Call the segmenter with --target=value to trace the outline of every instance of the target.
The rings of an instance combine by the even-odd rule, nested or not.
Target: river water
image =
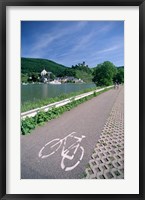
[[[77,83],[65,83],[63,84],[58,85],[44,84],[35,84],[21,85],[21,102],[23,103],[27,101],[34,101],[36,100],[49,98],[58,96],[65,93],[69,93],[73,92],[82,91],[82,90],[95,87],[95,84],[91,83],[81,83],[83,84]]]

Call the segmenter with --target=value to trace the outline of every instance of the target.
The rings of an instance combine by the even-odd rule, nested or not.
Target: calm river
[[[44,84],[35,84],[21,85],[21,99],[22,103],[26,102],[27,101],[33,101],[41,99],[49,98],[58,96],[64,93],[67,93],[81,91],[85,89],[95,87],[95,84],[91,83],[76,84],[70,83],[66,83],[58,85]]]

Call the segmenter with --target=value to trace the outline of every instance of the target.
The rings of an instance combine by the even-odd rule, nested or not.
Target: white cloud
[[[122,46],[118,45],[115,45],[115,46],[101,50],[96,53],[107,53],[118,49]]]
[[[90,34],[83,36],[78,42],[71,50],[71,52],[75,52],[79,50],[84,50],[82,49],[86,47],[86,45],[88,45],[90,41],[91,41],[93,36],[94,36],[94,33],[90,33]]]
[[[73,34],[75,32],[79,31],[87,25],[87,22],[81,22],[79,21],[76,25],[72,25],[64,28],[59,26],[59,27],[56,28],[58,29],[55,29],[49,33],[44,33],[36,37],[35,42],[32,47],[31,50],[32,53],[34,53],[34,52],[39,50],[40,52],[42,48],[43,49],[47,47],[49,47],[49,45],[58,39],[62,38],[63,37],[68,35],[69,34]]]

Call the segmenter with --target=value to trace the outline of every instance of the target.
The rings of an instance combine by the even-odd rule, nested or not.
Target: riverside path
[[[37,128],[29,135],[21,136],[21,178],[24,179],[79,179],[83,178],[83,173],[86,169],[90,160],[91,156],[94,152],[95,147],[97,142],[100,139],[101,133],[114,107],[117,103],[121,97],[123,100],[123,85],[118,89],[112,89],[88,101],[65,113],[58,118],[50,121],[43,126]]]

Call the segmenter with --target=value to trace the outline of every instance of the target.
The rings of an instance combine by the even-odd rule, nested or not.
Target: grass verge
[[[39,108],[43,106],[45,106],[49,104],[57,102],[68,98],[76,96],[80,94],[92,91],[101,88],[99,87],[92,87],[94,88],[85,89],[81,91],[77,92],[72,92],[67,94],[63,94],[57,97],[52,98],[48,98],[41,100],[36,100],[35,102],[31,101],[28,101],[21,104],[21,112],[25,112],[29,110],[36,109],[34,108]]]
[[[81,99],[77,100],[71,100],[73,101],[63,106],[55,108],[56,107],[54,107],[46,112],[45,111],[41,111],[37,113],[34,117],[26,117],[25,119],[21,120],[21,133],[22,135],[26,135],[30,133],[31,133],[32,130],[39,126],[43,125],[47,122],[58,117],[65,112],[68,111],[82,103],[91,99],[94,97],[98,96],[98,95],[111,89],[112,88],[107,88],[102,91],[98,92],[94,92],[94,93]]]

